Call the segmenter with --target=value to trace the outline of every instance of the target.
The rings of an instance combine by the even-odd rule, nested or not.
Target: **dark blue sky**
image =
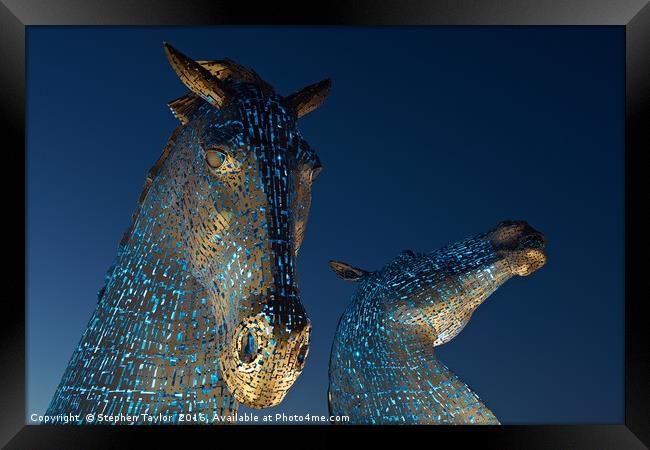
[[[282,404],[267,413],[325,414],[329,351],[337,322],[356,286],[338,280],[327,268],[328,259],[339,259],[367,269],[377,269],[405,249],[427,251],[489,229],[502,219],[524,219],[547,235],[548,265],[530,277],[510,280],[481,307],[461,334],[437,351],[441,360],[476,390],[503,423],[622,423],[624,419],[624,320],[623,273],[624,31],[622,27],[271,28],[212,27],[208,28],[28,28],[27,167],[28,413],[44,411],[96,304],[96,295],[133,211],[148,169],[154,163],[177,123],[164,104],[187,91],[169,67],[162,50],[163,39],[197,60],[230,58],[257,71],[283,95],[328,76],[334,81],[327,103],[301,120],[302,134],[319,153],[324,169],[314,187],[310,220],[298,264],[303,302],[314,325],[307,367]]]

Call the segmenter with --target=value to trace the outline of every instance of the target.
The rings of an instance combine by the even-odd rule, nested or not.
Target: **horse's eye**
[[[227,157],[226,153],[219,149],[212,149],[207,151],[205,156],[207,164],[213,169],[217,169],[221,167],[225,162]]]

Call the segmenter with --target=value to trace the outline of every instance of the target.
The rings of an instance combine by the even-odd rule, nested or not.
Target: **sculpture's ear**
[[[203,101],[200,97],[192,93],[190,93],[174,100],[168,103],[168,106],[171,110],[174,116],[184,125],[188,123],[192,115],[198,108]]]
[[[329,93],[331,85],[331,81],[329,78],[308,86],[288,96],[284,99],[285,103],[295,112],[297,118],[301,118],[308,113],[316,109],[322,104]]]
[[[369,272],[359,268],[354,267],[342,262],[331,260],[329,263],[330,268],[335,272],[337,276],[347,281],[358,281],[364,277],[369,274]]]

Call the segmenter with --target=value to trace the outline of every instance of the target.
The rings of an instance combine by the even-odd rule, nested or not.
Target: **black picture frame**
[[[332,446],[350,442],[352,433],[364,439],[399,445],[473,445],[494,448],[644,448],[650,444],[649,342],[642,274],[644,267],[638,263],[647,246],[643,238],[647,223],[636,204],[648,189],[639,154],[650,147],[647,136],[650,71],[650,6],[646,0],[449,0],[332,1],[326,4],[267,2],[253,5],[246,2],[207,0],[178,1],[170,0],[111,1],[93,0],[0,0],[0,109],[2,113],[4,163],[3,191],[5,199],[17,202],[5,206],[5,242],[10,243],[22,236],[25,243],[25,178],[21,198],[13,172],[25,175],[25,38],[27,26],[50,25],[153,25],[176,26],[213,25],[470,25],[540,25],[608,25],[625,27],[626,49],[625,244],[625,424],[503,426],[497,427],[359,427],[321,426],[169,427],[63,427],[25,425],[26,381],[25,334],[26,302],[25,247],[20,250],[22,266],[12,258],[6,258],[5,284],[0,345],[0,383],[2,408],[0,412],[0,443],[10,448],[125,448],[145,443],[153,447],[157,441],[176,446],[205,441],[207,445],[218,445],[227,440],[263,447],[304,445],[308,447]]]

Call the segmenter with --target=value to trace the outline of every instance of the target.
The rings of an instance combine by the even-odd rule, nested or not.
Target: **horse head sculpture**
[[[498,424],[498,420],[471,389],[435,357],[434,348],[453,339],[467,324],[478,306],[512,276],[527,276],[542,267],[546,261],[544,236],[522,221],[505,221],[487,233],[450,245],[432,253],[404,252],[380,270],[371,272],[332,260],[329,265],[343,279],[360,282],[360,286],[340,320],[332,348],[330,363],[329,404],[331,415],[347,415],[353,423]]]
[[[106,278],[97,307],[50,406],[49,412],[102,410],[163,412],[177,415],[190,411],[233,413],[237,401],[257,409],[279,404],[301,372],[309,349],[310,323],[300,299],[296,276],[296,259],[304,234],[310,206],[312,184],[321,168],[318,156],[298,132],[297,120],[321,105],[329,91],[330,81],[324,80],[283,98],[253,71],[228,59],[217,61],[194,61],[166,43],[163,48],[174,71],[191,92],[168,104],[181,123],[148,176],[133,219],[120,244],[117,257]]]

